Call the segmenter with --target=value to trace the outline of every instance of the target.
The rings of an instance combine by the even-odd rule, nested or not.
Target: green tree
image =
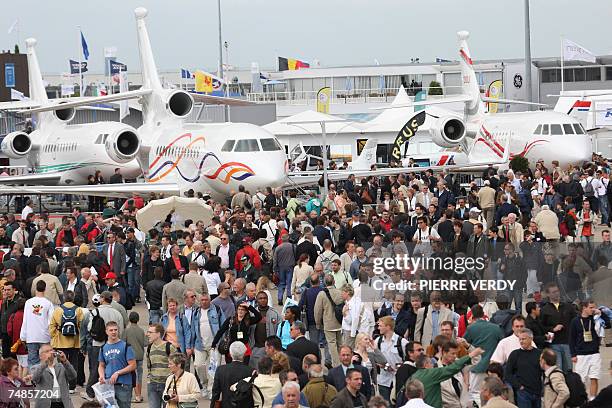
[[[443,90],[440,83],[434,80],[430,82],[428,91],[428,95],[443,95]]]
[[[19,54],[20,52],[19,45],[17,44],[15,44],[14,48],[14,52],[15,54]]]
[[[514,156],[510,161],[510,168],[515,172],[520,171],[521,173],[525,173],[527,172],[529,167],[529,163],[528,159],[523,156]]]

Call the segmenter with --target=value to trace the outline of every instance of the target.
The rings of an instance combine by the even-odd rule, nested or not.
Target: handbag
[[[229,351],[229,350],[231,343],[231,330],[233,322],[233,320],[230,320],[230,322],[229,326],[227,330],[220,341],[218,346],[218,350],[221,355],[226,355]]]

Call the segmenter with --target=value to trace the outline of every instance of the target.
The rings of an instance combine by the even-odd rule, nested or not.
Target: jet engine
[[[76,111],[75,108],[66,108],[62,109],[58,109],[53,111],[56,118],[62,122],[69,123],[67,122],[73,121],[72,120],[75,116]]]
[[[105,145],[106,151],[110,158],[118,163],[126,163],[136,158],[140,148],[141,142],[140,138],[137,132],[134,128],[123,128],[107,138]]]
[[[166,108],[168,112],[177,117],[182,118],[188,116],[191,112],[193,108],[194,103],[193,99],[186,91],[177,90],[170,93],[169,94],[166,100]]]
[[[430,132],[432,139],[438,146],[446,148],[454,147],[460,144],[464,139],[466,135],[466,128],[465,124],[461,119],[454,117],[441,117],[434,122],[430,128]]]
[[[1,149],[4,154],[10,158],[15,159],[23,158],[25,156],[29,154],[32,148],[32,141],[30,137],[27,133],[20,131],[17,131],[10,133],[3,138],[1,145]]]

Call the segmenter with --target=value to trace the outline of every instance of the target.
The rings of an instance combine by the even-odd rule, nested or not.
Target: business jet
[[[493,99],[481,96],[467,42],[470,34],[466,31],[459,31],[458,36],[463,95],[459,96],[401,104],[391,107],[392,109],[418,105],[427,105],[428,116],[425,124],[433,141],[438,145],[445,148],[460,147],[467,154],[469,163],[480,161],[492,155],[502,158],[505,153],[509,153],[510,158],[521,156],[527,158],[533,167],[540,158],[547,162],[558,160],[561,166],[581,164],[592,158],[591,138],[579,122],[565,113],[545,111],[488,114],[485,109],[485,102],[514,103],[533,105],[541,105],[526,102],[501,99]],[[440,108],[434,105],[463,102],[465,107],[463,116],[449,110]]]
[[[142,172],[135,159],[140,147],[139,132],[131,126],[116,122],[101,122],[77,125],[69,124],[75,115],[75,108],[68,107],[50,112],[39,113],[32,119],[36,129],[29,133],[22,131],[14,131],[5,136],[0,147],[3,153],[10,158],[17,159],[26,158],[29,166],[35,170],[33,174],[0,178],[0,183],[9,183],[13,184],[32,183],[59,185],[86,184],[88,175],[92,175],[96,170],[100,170],[105,178],[110,177],[116,168],[120,168],[124,177],[135,178]],[[47,97],[35,49],[37,41],[30,37],[26,42],[31,100],[1,103],[0,110],[13,110],[52,105]]]
[[[267,187],[281,187],[286,181],[288,162],[284,150],[273,135],[256,125],[241,123],[205,124],[185,122],[193,109],[195,100],[207,103],[220,103],[232,105],[243,105],[249,102],[234,99],[195,94],[175,89],[164,89],[159,78],[145,22],[148,11],[138,7],[135,11],[140,59],[142,67],[143,85],[141,89],[108,96],[95,97],[82,101],[67,102],[63,105],[43,106],[29,110],[34,113],[57,112],[68,107],[72,108],[88,104],[138,98],[142,104],[143,124],[136,132],[147,136],[141,140],[136,158],[140,164],[145,183],[105,186],[76,186],[62,189],[64,193],[98,195],[127,196],[133,193],[159,193],[184,195],[189,192],[207,193],[214,197],[227,197],[241,185],[252,192]],[[49,193],[55,190],[38,186],[30,186],[28,192]]]

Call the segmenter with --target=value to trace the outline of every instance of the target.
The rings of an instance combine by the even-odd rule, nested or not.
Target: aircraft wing
[[[533,106],[546,107],[550,106],[547,104],[539,103],[522,101],[518,100],[503,99],[499,99],[487,97],[481,97],[482,101],[488,103],[514,104],[526,105]]]
[[[109,95],[94,97],[75,98],[64,102],[60,101],[35,107],[31,109],[24,109],[19,112],[22,113],[33,113],[51,111],[69,108],[75,108],[88,105],[91,105],[118,101],[137,98],[141,96],[147,95],[153,91],[146,89],[140,89],[131,91]]]
[[[32,100],[22,100],[22,101],[0,102],[0,111],[20,111],[20,110],[36,108],[41,106],[41,104]]]
[[[382,110],[399,108],[429,105],[445,104],[463,102],[467,102],[473,100],[467,95],[461,95],[457,96],[446,97],[439,99],[435,99],[420,101],[416,101],[409,103],[403,103],[381,107],[370,108],[373,110]]]
[[[56,184],[61,179],[61,175],[57,173],[50,173],[46,174],[34,174],[15,176],[8,176],[0,177],[0,185],[8,185],[29,184],[34,183],[43,184]]]
[[[131,197],[133,193],[138,193],[142,195],[146,195],[151,193],[162,194],[167,196],[180,194],[180,190],[178,185],[174,183],[124,183],[122,184],[79,185],[45,186],[38,185],[34,186],[0,186],[0,194],[66,194],[111,197]]]
[[[216,96],[204,94],[196,93],[190,93],[190,94],[196,102],[201,102],[207,104],[227,105],[232,106],[242,106],[255,105],[258,103],[245,100],[234,98]]]

